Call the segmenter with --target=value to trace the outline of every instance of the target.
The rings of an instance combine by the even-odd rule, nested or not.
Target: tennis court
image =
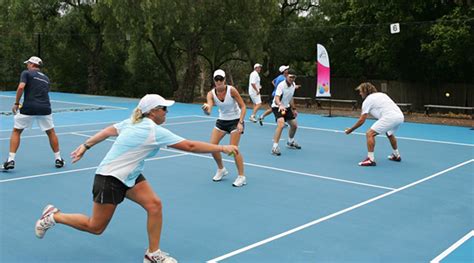
[[[237,171],[231,157],[223,157],[230,174],[218,183],[211,181],[217,167],[210,154],[192,154],[171,149],[162,149],[156,157],[147,160],[144,174],[162,200],[164,217],[161,247],[181,262],[428,262],[472,262],[474,258],[474,178],[474,131],[465,127],[404,123],[397,135],[403,162],[397,163],[385,159],[392,149],[384,136],[378,136],[376,149],[377,167],[360,167],[356,164],[366,156],[365,131],[372,124],[370,120],[354,134],[345,135],[343,130],[355,122],[354,118],[336,117],[330,118],[309,114],[299,114],[296,138],[303,150],[282,149],[282,155],[278,157],[270,154],[275,126],[270,115],[263,126],[248,122],[239,147],[244,157],[247,186],[240,188],[231,187]],[[64,169],[54,169],[54,159],[46,136],[37,126],[23,132],[15,169],[0,174],[1,239],[0,262],[140,262],[147,245],[146,213],[142,208],[127,200],[120,205],[106,231],[99,237],[58,224],[41,241],[34,236],[34,224],[46,204],[53,204],[65,212],[91,213],[94,171],[114,141],[105,141],[91,149],[80,162],[71,165],[69,158]],[[61,153],[65,157],[87,138],[107,126],[129,117],[138,100],[122,98],[61,93],[52,92],[51,96],[56,130],[60,141]],[[203,115],[199,105],[177,103],[169,109],[165,127],[186,139],[208,141],[217,116],[217,108],[210,117]],[[0,92],[0,119],[1,161],[6,159],[13,119],[9,111],[16,92]],[[287,133],[284,129],[280,145],[286,143]]]

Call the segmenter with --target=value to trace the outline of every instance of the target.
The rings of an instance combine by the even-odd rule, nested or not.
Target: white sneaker
[[[235,187],[240,187],[246,185],[246,177],[244,176],[238,176],[234,182],[233,185]]]
[[[249,119],[251,122],[255,123],[258,121],[256,120],[254,115],[251,115],[249,118]]]
[[[288,141],[286,146],[291,149],[301,149],[301,146],[295,141],[291,142],[291,143],[289,142]]]
[[[179,262],[175,259],[169,256],[169,254],[164,252],[160,250],[155,251],[157,252],[151,253],[148,250],[147,248],[147,250],[144,257],[143,263],[153,263],[157,262],[162,263],[175,263]]]
[[[281,152],[279,147],[278,146],[276,147],[272,147],[271,153],[274,155],[279,156],[281,155]]]
[[[52,205],[47,205],[43,210],[42,215],[35,225],[35,233],[37,238],[43,238],[45,234],[48,229],[55,225],[55,222],[53,217],[54,213],[58,212],[59,210]]]
[[[223,177],[227,175],[228,173],[228,172],[225,167],[222,170],[220,169],[217,170],[215,176],[211,179],[216,182],[218,181],[221,181]]]

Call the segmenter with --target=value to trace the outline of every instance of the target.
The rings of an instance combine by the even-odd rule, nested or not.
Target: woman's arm
[[[212,153],[223,152],[230,155],[231,154],[238,154],[238,147],[233,145],[220,145],[212,144],[204,142],[187,140],[185,140],[173,145],[168,145],[171,147],[180,150],[189,152],[200,153]]]
[[[85,152],[93,146],[108,138],[112,136],[117,136],[118,132],[116,128],[112,125],[112,126],[107,127],[97,133],[91,137],[87,139],[84,143],[79,146],[71,153],[72,163],[74,163],[80,160],[83,156]]]
[[[213,107],[214,103],[212,92],[212,90],[208,92],[206,98],[207,103],[204,103],[202,107],[201,107],[204,112],[206,115],[210,115],[212,107]]]
[[[245,118],[246,112],[246,107],[245,103],[237,90],[237,89],[231,86],[231,96],[235,99],[239,106],[241,110],[240,119],[240,123],[244,123],[243,122]]]

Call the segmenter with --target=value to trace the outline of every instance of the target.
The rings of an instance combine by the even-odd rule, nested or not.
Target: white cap
[[[146,94],[140,101],[137,107],[140,109],[143,114],[147,113],[154,108],[160,106],[170,106],[174,104],[174,100],[167,100],[160,96],[161,95],[153,94]]]
[[[256,69],[254,68],[262,67],[262,65],[258,63],[256,63],[253,68]]]
[[[285,70],[289,69],[289,66],[285,65],[283,65],[279,67],[279,70],[282,74]]]
[[[218,69],[214,72],[213,77],[214,78],[217,76],[221,76],[225,78],[225,72],[223,70],[219,69]]]
[[[39,57],[33,56],[31,57],[26,61],[24,61],[24,64],[29,63],[35,64],[40,66],[41,65],[43,64],[42,60]]]

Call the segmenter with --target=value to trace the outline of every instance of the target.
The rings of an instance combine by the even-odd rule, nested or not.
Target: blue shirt
[[[25,70],[21,73],[20,82],[26,83],[24,90],[24,98],[20,112],[21,114],[30,115],[47,115],[51,114],[51,107],[49,95],[50,86],[49,85],[50,82],[48,77],[43,73],[37,70]]]
[[[278,84],[285,80],[285,76],[282,74],[280,74],[280,75],[276,77],[273,81],[275,83],[273,92],[272,93],[272,97],[276,96],[275,95],[276,90],[278,86]]]
[[[134,187],[136,178],[143,172],[145,159],[153,156],[159,151],[160,147],[177,144],[185,139],[176,135],[170,131],[156,124],[150,118],[144,118],[141,122],[134,124],[128,119],[114,125],[119,134],[111,148],[96,170],[96,174],[115,177],[129,187]]]

